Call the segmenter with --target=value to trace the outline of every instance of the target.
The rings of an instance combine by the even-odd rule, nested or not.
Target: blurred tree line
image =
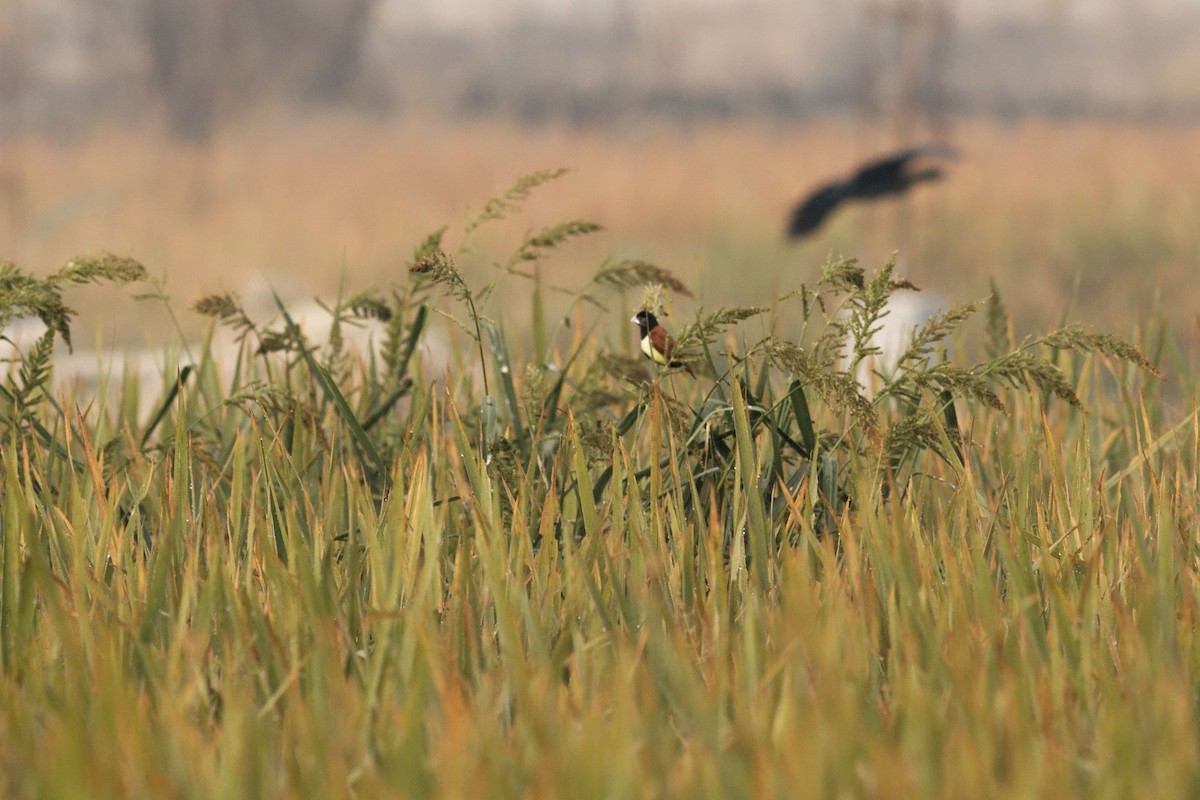
[[[1195,0],[1157,0],[1144,7],[1129,0],[1047,0],[998,9],[982,0],[852,0],[844,5],[770,0],[720,3],[709,0],[559,0],[161,0],[0,0],[0,139],[17,129],[55,135],[85,132],[95,121],[162,122],[180,139],[202,145],[220,126],[249,110],[354,103],[379,113],[401,108],[443,116],[509,117],[534,124],[553,119],[586,125],[650,117],[685,123],[702,119],[802,118],[849,110],[871,120],[887,119],[896,140],[943,133],[954,116],[984,113],[1010,119],[1026,114],[1049,116],[1142,116],[1155,119],[1200,117],[1200,82],[1195,43],[1200,33],[1200,7]],[[927,132],[913,130],[917,118],[933,120]]]
[[[276,100],[330,103],[348,95],[358,77],[378,0],[105,0],[101,3],[80,3],[69,0],[4,0],[0,11],[0,134],[32,120],[60,117],[70,124],[104,109],[135,109],[150,101],[160,104],[170,131],[187,142],[204,143],[225,114]]]
[[[210,135],[222,100],[236,105],[275,95],[304,98],[324,104],[344,96],[358,73],[376,0],[125,0],[134,7],[151,60],[150,73],[164,103],[170,128],[189,142],[203,140]]]

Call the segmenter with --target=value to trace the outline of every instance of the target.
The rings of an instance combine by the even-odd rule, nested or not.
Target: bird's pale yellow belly
[[[641,348],[644,354],[659,364],[666,364],[666,358],[660,353],[654,349],[648,336],[642,339],[640,343]]]

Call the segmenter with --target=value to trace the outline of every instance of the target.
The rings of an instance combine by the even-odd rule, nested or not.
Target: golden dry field
[[[962,122],[949,139],[964,153],[942,184],[919,186],[907,202],[848,207],[803,245],[787,244],[781,234],[788,207],[806,190],[889,148],[883,137],[861,122],[846,120],[799,126],[734,125],[526,129],[495,122],[452,125],[326,117],[304,121],[267,120],[224,132],[205,150],[184,149],[151,132],[102,132],[85,140],[20,142],[9,152],[9,191],[0,234],[6,257],[33,271],[47,271],[74,255],[105,250],[136,257],[167,280],[168,290],[181,306],[211,290],[238,290],[256,273],[287,280],[307,293],[331,296],[343,279],[348,289],[397,279],[414,245],[429,231],[449,222],[453,242],[467,213],[521,174],[548,167],[569,166],[575,173],[539,193],[520,217],[485,233],[480,250],[513,245],[527,229],[569,218],[589,218],[608,229],[556,257],[550,269],[573,286],[607,255],[638,256],[673,270],[692,287],[703,306],[757,303],[815,277],[830,251],[879,267],[897,249],[901,273],[956,303],[985,296],[994,278],[1014,313],[1019,333],[1040,332],[1067,315],[1127,334],[1161,313],[1194,360],[1200,272],[1200,152],[1197,127],[1079,122]],[[86,293],[79,301],[86,313],[102,307],[115,318],[102,322],[106,337],[132,342],[147,334],[129,329],[126,315]],[[149,310],[135,317],[152,330],[162,322]],[[516,327],[525,314],[490,311]],[[85,312],[83,332],[94,324]]]
[[[962,126],[954,139],[965,155],[944,185],[919,187],[910,204],[847,208],[811,243],[782,242],[786,209],[805,189],[886,148],[853,125],[586,131],[322,121],[228,132],[201,153],[122,133],[67,144],[21,142],[5,165],[7,263],[0,272],[0,327],[7,333],[32,314],[51,327],[10,357],[0,400],[0,797],[85,797],[647,797],[1188,797],[1200,786],[1200,430],[1196,409],[1197,236],[1200,172],[1194,130],[1090,125]],[[997,298],[930,317],[880,370],[872,337],[907,284],[884,263],[896,249],[902,275],[956,305],[999,289]],[[63,340],[87,341],[89,330],[151,350],[151,372],[125,368],[63,390]],[[324,337],[301,328],[301,304],[268,299],[277,321],[259,325],[234,295],[264,276],[277,288],[343,298]],[[676,276],[695,291],[665,298],[684,371],[641,358],[625,306],[655,309]],[[345,328],[370,318],[379,337],[369,358],[346,344]],[[460,347],[448,360],[429,358],[447,316],[460,321]],[[218,319],[222,334],[179,353],[171,313],[190,337]],[[134,301],[151,286],[143,263],[165,280],[171,304]]]

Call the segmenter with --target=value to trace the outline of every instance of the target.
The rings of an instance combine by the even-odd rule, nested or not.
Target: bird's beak
[[[636,325],[638,322],[637,316],[636,315],[629,320]]]

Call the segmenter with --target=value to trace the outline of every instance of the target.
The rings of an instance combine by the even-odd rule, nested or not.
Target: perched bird
[[[848,200],[870,200],[903,193],[916,183],[940,179],[943,171],[936,165],[922,162],[929,158],[955,159],[958,155],[957,151],[946,145],[930,145],[911,149],[865,164],[848,179],[832,182],[813,191],[792,210],[786,235],[793,239],[802,238],[814,232],[839,205]]]
[[[685,362],[672,359],[675,343],[672,337],[658,322],[654,314],[646,310],[641,310],[630,320],[638,325],[641,338],[640,345],[644,354],[658,364],[671,368],[683,368],[690,376],[695,377],[694,373],[689,365]]]

